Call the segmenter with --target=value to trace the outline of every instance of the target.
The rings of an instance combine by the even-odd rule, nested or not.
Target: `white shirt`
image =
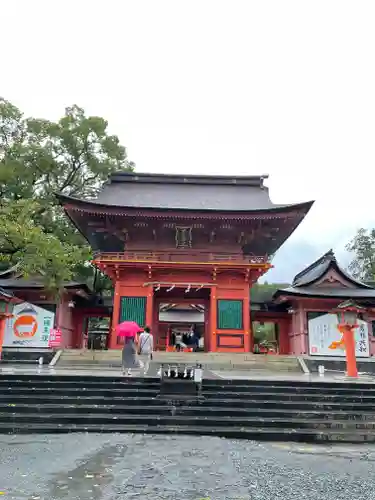
[[[139,337],[138,346],[139,344],[140,354],[151,354],[153,351],[153,337],[151,333],[143,332],[142,332]]]

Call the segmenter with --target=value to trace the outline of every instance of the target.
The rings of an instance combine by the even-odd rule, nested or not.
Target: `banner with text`
[[[309,354],[312,355],[344,357],[346,355],[342,335],[338,329],[337,314],[322,312],[322,313],[308,313],[308,319]],[[362,320],[358,320],[358,326],[355,330],[356,352],[356,357],[369,357],[369,334],[368,323]],[[311,318],[312,314],[316,317]]]
[[[15,305],[12,318],[8,318],[6,322],[3,347],[17,347],[44,348],[48,347],[50,332],[54,325],[55,314],[52,312],[35,305],[25,302]]]

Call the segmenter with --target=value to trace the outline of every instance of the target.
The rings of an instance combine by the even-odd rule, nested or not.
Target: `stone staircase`
[[[191,353],[178,352],[169,353],[161,351],[154,352],[154,364],[187,364],[191,365],[200,364],[206,369],[217,371],[246,370],[256,371],[260,370],[264,371],[302,372],[297,357],[292,356],[260,355],[256,355],[249,353],[201,353],[203,352]],[[121,368],[121,350],[96,351],[82,350],[64,350],[56,366],[60,368],[62,367],[81,368]]]
[[[338,441],[343,442],[375,442],[375,386],[368,384],[361,384],[317,382],[204,380],[201,393],[198,397],[187,397],[181,394],[164,397],[160,393],[160,379],[141,379],[87,376],[1,374],[0,379],[0,433],[51,433],[88,432],[211,435],[237,439],[314,442]]]

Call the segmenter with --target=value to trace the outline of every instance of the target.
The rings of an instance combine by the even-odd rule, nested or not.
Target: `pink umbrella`
[[[142,329],[136,322],[132,321],[125,321],[117,325],[116,330],[117,336],[124,337],[135,337]]]

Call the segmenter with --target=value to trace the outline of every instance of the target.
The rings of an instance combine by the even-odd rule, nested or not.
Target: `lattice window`
[[[224,300],[222,299],[217,301],[217,313],[218,311],[217,319],[218,329],[239,330],[243,329],[243,300]]]
[[[147,297],[127,297],[123,296],[120,300],[120,307],[119,322],[128,321],[133,321],[137,323],[141,327],[145,327],[146,309],[146,303]]]
[[[191,248],[192,244],[192,228],[190,227],[176,227],[176,232],[175,236],[176,244],[176,248]]]

